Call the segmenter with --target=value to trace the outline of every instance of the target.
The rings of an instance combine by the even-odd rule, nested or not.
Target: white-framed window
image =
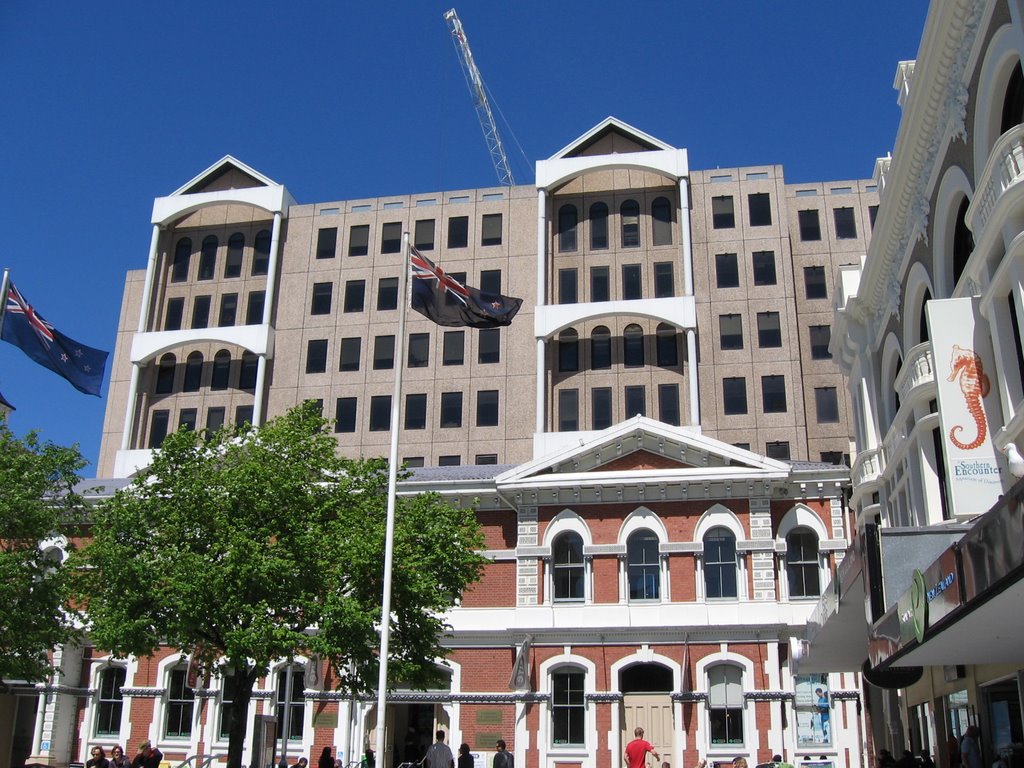
[[[743,670],[737,665],[726,663],[719,663],[707,669],[708,685],[708,724],[709,740],[712,747],[719,747],[744,744]]]
[[[276,674],[276,684],[277,698],[276,714],[279,729],[286,729],[288,741],[302,741],[304,732],[305,709],[304,686],[304,666],[300,664],[280,667]]]
[[[98,688],[97,711],[94,732],[96,736],[118,736],[120,732],[124,701],[122,691],[126,678],[126,669],[122,666],[108,666],[99,673]]]
[[[717,527],[710,530],[703,538],[704,548],[703,563],[705,599],[734,599],[739,596],[736,539],[732,531],[724,527]]]
[[[786,536],[786,570],[789,598],[815,598],[821,595],[821,572],[818,535],[809,528],[800,527],[793,530]]]
[[[582,602],[585,598],[586,571],[583,553],[583,538],[577,533],[571,531],[560,534],[555,540],[552,549],[552,578],[553,602]]]
[[[585,695],[586,672],[582,668],[569,666],[556,668],[551,674],[551,742],[554,747],[577,747],[585,745],[586,716]]]
[[[651,530],[638,530],[627,539],[627,580],[629,591],[629,601],[659,600],[661,596],[661,571],[658,536]]]
[[[218,738],[222,740],[227,740],[229,736],[230,720],[233,706],[232,693],[233,679],[235,674],[233,669],[225,669],[221,674]]]
[[[194,690],[187,684],[187,667],[184,663],[169,669],[164,725],[164,736],[169,739],[182,738],[191,738],[192,728],[194,708]]]

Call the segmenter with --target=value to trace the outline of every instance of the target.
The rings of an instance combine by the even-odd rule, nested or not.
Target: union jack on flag
[[[36,333],[46,348],[55,341],[53,333],[54,327],[46,321],[26,302],[13,283],[9,285],[6,308],[6,315],[23,315],[29,325]]]
[[[476,288],[464,284],[445,272],[413,247],[411,251],[410,266],[412,277],[411,307],[441,326],[491,328],[509,325],[522,304],[523,300],[494,293],[482,293]]]
[[[438,287],[465,305],[470,295],[465,285],[448,274],[441,268],[425,257],[413,247],[411,254],[412,275],[414,279],[427,280],[436,280]]]

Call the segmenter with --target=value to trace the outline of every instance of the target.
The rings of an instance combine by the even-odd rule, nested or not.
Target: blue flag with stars
[[[4,306],[2,339],[18,347],[31,359],[68,380],[75,388],[84,393],[99,396],[108,353],[79,343],[62,334],[40,316],[24,298],[12,283],[10,282]]]

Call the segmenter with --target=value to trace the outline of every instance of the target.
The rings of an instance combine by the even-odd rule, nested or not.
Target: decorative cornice
[[[788,701],[794,699],[794,693],[787,691],[753,691],[744,693],[745,701]]]
[[[671,694],[671,699],[673,702],[688,703],[693,703],[706,702],[708,699],[708,694],[705,692],[692,691],[694,692],[676,692]]]
[[[855,690],[848,690],[844,691],[831,691],[831,697],[832,701],[860,701],[860,692]]]
[[[167,692],[168,688],[138,687],[121,687],[122,696],[129,696],[139,698],[158,698],[164,696]]]
[[[93,696],[97,693],[97,689],[85,687],[79,687],[57,684],[36,684],[35,690],[44,694],[56,694],[69,695],[81,697],[89,697]]]
[[[617,703],[623,700],[623,694],[618,692],[608,692],[606,693],[593,693],[585,695],[585,701],[596,703]]]

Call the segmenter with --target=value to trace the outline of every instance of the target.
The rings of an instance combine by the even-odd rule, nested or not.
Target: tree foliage
[[[72,635],[71,615],[64,610],[67,593],[66,569],[42,547],[46,540],[59,536],[78,513],[80,500],[71,490],[79,478],[77,473],[86,463],[76,446],[64,447],[42,440],[32,431],[23,438],[15,436],[0,415],[0,606],[0,681],[19,679],[34,681],[45,679],[51,671],[47,652]]]
[[[164,644],[198,655],[205,666],[230,674],[234,719],[230,725],[229,765],[240,765],[247,706],[255,682],[275,661],[299,654],[316,655],[330,663],[337,686],[361,693],[376,687],[387,492],[387,462],[380,460],[349,460],[336,456],[336,444],[314,404],[307,403],[253,431],[225,430],[207,438],[195,431],[180,431],[168,437],[146,474],[94,512],[91,542],[80,552],[78,593],[86,604],[91,641],[118,654],[148,655]],[[399,499],[396,521],[389,678],[424,687],[437,675],[433,660],[442,655],[443,614],[480,572],[482,539],[473,511],[453,507],[432,493]]]

